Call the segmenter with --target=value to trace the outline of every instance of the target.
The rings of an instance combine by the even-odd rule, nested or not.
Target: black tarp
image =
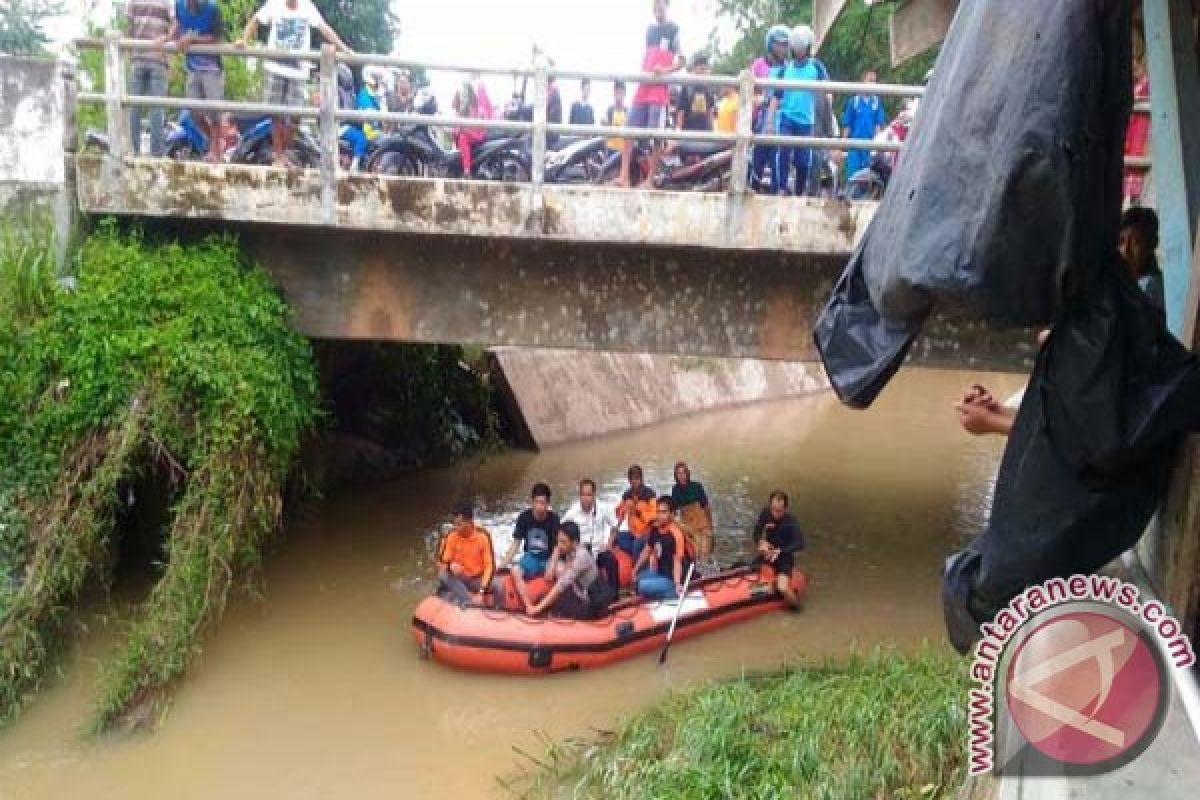
[[[1160,499],[1181,433],[1198,428],[1200,381],[1196,360],[1165,330],[1163,319],[1126,276],[1117,254],[1124,134],[1131,103],[1131,8],[1129,0],[973,0],[960,4],[908,144],[878,211],[818,321],[814,337],[833,385],[844,404],[867,408],[896,371],[935,305],[1003,325],[1053,324],[1053,332],[1037,361],[1005,452],[987,529],[948,562],[943,596],[950,637],[961,650],[978,636],[978,626],[1025,586],[1056,576],[1095,570],[1136,542]]]

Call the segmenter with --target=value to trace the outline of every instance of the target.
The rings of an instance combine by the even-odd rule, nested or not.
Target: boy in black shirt
[[[551,491],[547,484],[539,482],[531,490],[531,507],[521,512],[516,521],[510,546],[500,566],[510,566],[514,587],[524,607],[531,605],[525,581],[544,574],[560,525],[559,516],[549,508]],[[523,553],[514,565],[513,560],[519,548],[523,544]]]
[[[768,507],[761,512],[753,532],[759,557],[774,569],[776,589],[793,609],[802,609],[802,600],[792,589],[791,581],[794,564],[794,553],[804,548],[804,538],[796,520],[788,510],[788,496],[783,492],[778,490],[771,493]]]

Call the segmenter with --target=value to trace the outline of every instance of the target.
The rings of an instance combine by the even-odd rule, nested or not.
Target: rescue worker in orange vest
[[[629,487],[623,494],[616,512],[618,528],[611,538],[610,547],[618,547],[630,555],[636,562],[646,544],[646,539],[655,520],[655,492],[644,484],[643,471],[639,465],[631,465],[627,472]]]
[[[487,530],[474,524],[472,506],[464,504],[455,508],[453,514],[452,529],[442,540],[438,554],[439,594],[448,594],[461,606],[471,605],[477,599],[483,605],[486,593],[490,590],[495,569],[492,539]]]
[[[673,517],[673,505],[669,494],[658,498],[656,505],[656,520],[634,569],[637,580],[638,595],[658,599],[671,599],[681,596],[688,566],[695,560],[695,548]]]

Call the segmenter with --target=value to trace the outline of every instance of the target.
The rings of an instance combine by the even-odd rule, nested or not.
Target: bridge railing
[[[801,147],[835,151],[901,151],[903,143],[846,138],[758,134],[753,131],[754,96],[761,90],[807,90],[832,94],[858,94],[918,98],[924,94],[924,87],[891,84],[767,79],[756,78],[747,70],[737,76],[699,75],[681,72],[663,76],[640,73],[618,73],[552,68],[546,65],[511,68],[423,62],[392,56],[340,53],[328,44],[319,51],[296,52],[230,45],[195,45],[187,49],[191,53],[269,60],[306,61],[318,65],[319,103],[315,106],[287,106],[256,102],[219,101],[126,94],[124,74],[125,54],[157,49],[151,42],[121,38],[114,32],[103,38],[76,39],[76,48],[104,49],[105,92],[77,92],[78,103],[104,103],[110,156],[118,161],[129,153],[128,108],[133,106],[307,118],[318,120],[323,195],[331,213],[336,192],[339,122],[365,122],[421,125],[437,128],[469,128],[526,133],[531,137],[531,182],[538,197],[544,181],[548,135],[560,134],[634,139],[651,137],[659,140],[719,142],[733,145],[730,185],[732,193],[746,192],[752,146]],[[739,99],[735,133],[670,129],[652,131],[627,126],[575,125],[548,122],[545,109],[551,77],[708,87],[712,89],[737,88]],[[338,104],[337,65],[421,68],[426,70],[532,79],[532,121],[341,109]],[[1126,159],[1127,167],[1150,169],[1149,158]],[[164,50],[179,53],[171,43]],[[1137,110],[1148,110],[1148,104],[1138,104]]]

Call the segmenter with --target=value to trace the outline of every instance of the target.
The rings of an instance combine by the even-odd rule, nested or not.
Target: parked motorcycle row
[[[532,172],[532,141],[529,133],[494,131],[473,147],[471,173],[464,176],[460,152],[431,126],[415,123],[380,135],[371,141],[363,166],[365,172],[395,176],[461,178],[509,182],[529,182]],[[670,144],[652,181],[655,188],[667,190],[715,192],[729,189],[733,154],[732,146],[724,143],[677,141]],[[620,170],[621,153],[610,148],[604,137],[577,137],[558,135],[548,141],[543,180],[554,184],[603,185],[614,182]],[[891,170],[884,158],[853,176],[839,192],[837,163],[822,157],[813,194],[820,196],[842,196],[852,200],[880,199]],[[271,165],[271,122],[269,118],[234,119],[236,132],[231,132],[224,146],[224,160],[234,164]],[[209,141],[186,110],[164,130],[164,156],[176,160],[203,160],[209,151]],[[302,168],[317,168],[321,160],[319,142],[302,126],[297,132],[288,155],[291,163]],[[651,162],[650,143],[642,139],[635,143],[630,177],[635,186],[641,183]],[[107,151],[107,136],[90,130],[86,136],[89,147]],[[350,142],[339,138],[339,163],[344,170],[351,164]],[[505,112],[507,119],[529,119],[533,115],[527,105]],[[431,98],[417,109],[419,114],[436,115],[436,101]]]
[[[255,165],[269,165],[273,163],[271,135],[273,122],[268,118],[235,118],[222,148],[223,160],[229,163]],[[190,112],[184,109],[177,119],[164,125],[164,157],[180,161],[200,161],[205,159],[210,150],[210,140],[195,122]],[[315,138],[301,127],[293,139],[287,158],[295,165],[304,168],[317,168],[320,163],[320,148]],[[89,129],[85,138],[87,147],[105,152],[109,149],[108,135]]]

